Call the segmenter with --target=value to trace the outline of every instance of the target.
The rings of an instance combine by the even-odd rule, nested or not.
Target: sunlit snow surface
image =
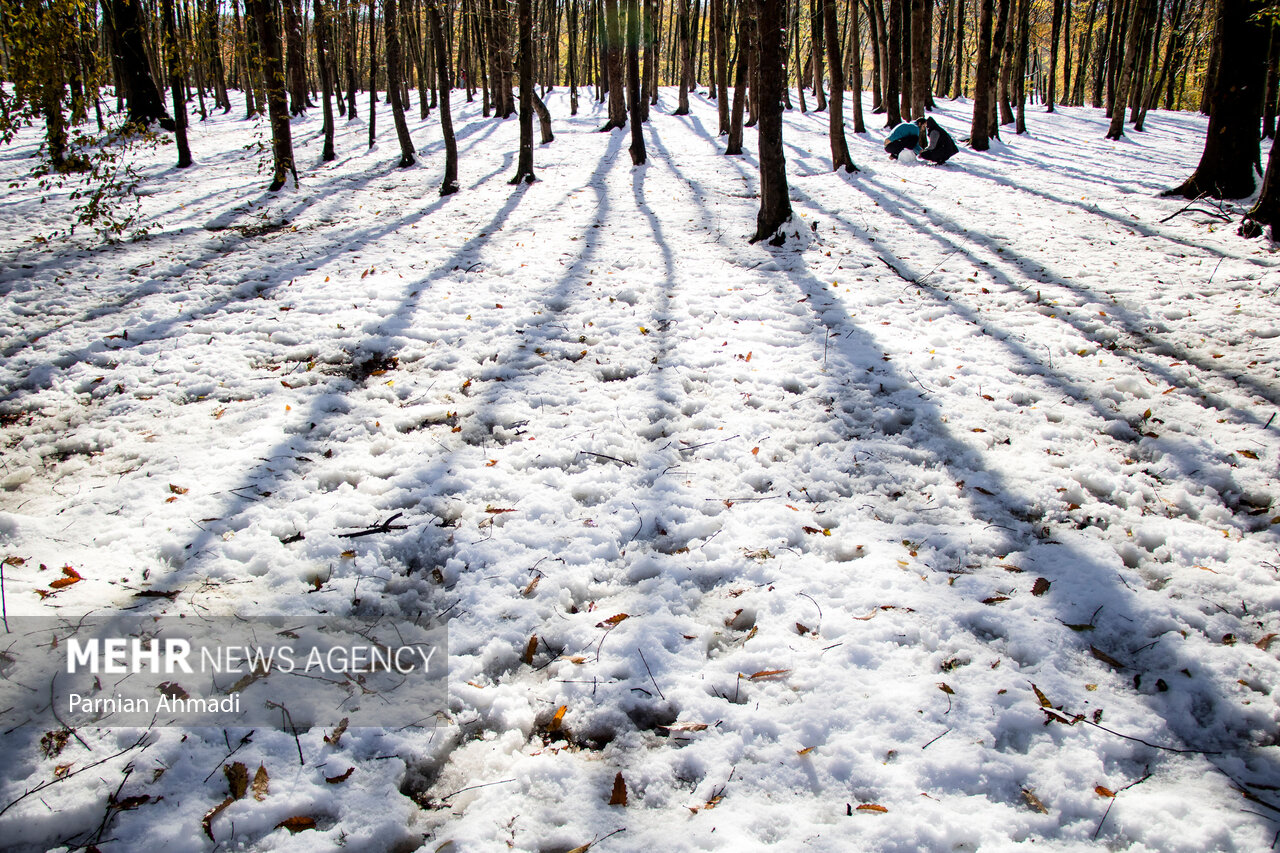
[[[830,173],[825,114],[788,113],[784,132],[795,227],[783,248],[747,244],[757,213],[754,132],[745,157],[722,156],[713,103],[695,96],[692,116],[674,118],[668,90],[645,128],[649,164],[631,167],[628,133],[596,134],[604,114],[586,97],[576,119],[562,90],[547,96],[558,137],[534,152],[538,183],[511,188],[519,128],[457,103],[461,193],[437,197],[444,156],[436,117],[411,123],[421,162],[401,171],[389,115],[379,106],[380,145],[366,150],[366,124],[339,119],[338,161],[320,164],[320,110],[294,122],[302,188],[268,196],[259,152],[267,124],[217,115],[191,129],[196,167],[176,172],[172,147],[145,156],[144,208],[157,224],[149,240],[107,247],[27,241],[62,224],[68,203],[9,188],[0,207],[1,552],[8,614],[141,607],[199,618],[295,626],[341,617],[448,620],[450,696],[435,728],[351,729],[337,741],[261,728],[228,759],[247,730],[157,728],[139,748],[29,796],[0,816],[0,846],[32,851],[97,842],[100,850],[213,850],[201,819],[228,796],[224,762],[268,769],[270,794],[236,801],[208,821],[219,850],[282,850],[566,851],[624,827],[593,850],[998,850],[1023,841],[1046,847],[1186,851],[1267,849],[1278,813],[1241,796],[1237,784],[1280,806],[1277,700],[1278,604],[1280,273],[1268,243],[1244,240],[1217,218],[1156,194],[1191,174],[1203,144],[1203,117],[1153,112],[1143,133],[1109,143],[1099,110],[1029,108],[1030,131],[937,167],[888,161],[881,115],[849,143],[860,173]],[[134,744],[140,730],[83,728],[52,758],[40,750],[41,728],[0,736],[0,809],[36,787]],[[0,153],[4,183],[34,168],[31,133]],[[958,139],[966,135],[968,105],[941,101],[937,117]],[[399,513],[406,529],[346,539]],[[64,564],[84,578],[42,600]],[[1069,720],[1048,724],[1032,684]],[[150,800],[127,811],[107,808],[116,793]],[[292,835],[278,823],[311,816],[317,827]],[[181,591],[175,600],[136,598],[143,589]],[[628,805],[608,805],[621,773]],[[9,635],[8,655],[37,640]]]

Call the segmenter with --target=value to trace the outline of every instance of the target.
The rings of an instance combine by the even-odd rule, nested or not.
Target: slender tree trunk
[[[839,171],[842,167],[848,172],[858,171],[850,155],[844,130],[843,104],[844,90],[843,58],[841,52],[837,19],[836,0],[822,0],[827,62],[829,68],[831,92],[828,105],[829,119],[829,139],[832,156],[832,171]]]
[[[287,47],[286,66],[290,99],[290,115],[303,115],[310,104],[308,96],[305,63],[305,42],[302,29],[302,17],[299,6],[299,0],[282,0]]]
[[[1061,32],[1063,9],[1063,0],[1053,0],[1050,45],[1048,79],[1046,98],[1046,112],[1054,112],[1057,93],[1057,64]]]
[[[762,2],[757,17],[757,32],[761,86],[760,101],[760,118],[757,126],[760,170],[761,204],[757,219],[757,227],[751,242],[766,240],[782,242],[779,228],[792,217],[786,177],[783,137],[783,105],[782,90],[786,83],[782,79],[784,43],[782,32],[782,16],[779,3]]]
[[[737,35],[738,57],[735,67],[735,82],[729,132],[727,138],[725,155],[742,155],[743,119],[746,97],[748,70],[748,37],[747,30],[750,21],[749,10],[750,0],[738,0],[738,31]]]
[[[275,4],[269,0],[246,0],[246,5],[256,22],[263,63],[267,103],[272,132],[274,169],[272,181],[267,190],[274,192],[282,188],[291,173],[296,186],[298,181],[291,139],[290,118],[288,109],[284,67],[279,29],[279,22]]]
[[[872,59],[872,114],[885,112],[884,101],[881,41],[878,19],[873,7],[874,0],[866,0],[864,4],[867,8],[867,12],[870,46],[870,52]]]
[[[1111,123],[1105,138],[1117,140],[1124,134],[1125,111],[1130,87],[1138,60],[1142,35],[1140,24],[1146,5],[1145,0],[1131,0],[1131,6],[1128,30],[1127,46],[1124,53],[1122,71],[1118,80],[1112,110]]]
[[[728,134],[730,130],[730,106],[728,92],[728,22],[725,7],[725,0],[711,0],[712,18],[712,25],[715,32],[715,74],[718,92],[717,101],[719,125],[718,135]]]
[[[510,183],[515,186],[522,182],[531,183],[535,181],[533,161],[533,105],[534,87],[532,31],[533,27],[532,0],[518,0],[518,39],[520,106],[519,112],[520,134],[520,143],[517,172]]]
[[[162,0],[162,8],[166,61],[174,109],[175,138],[178,153],[177,168],[183,169],[193,165],[187,135],[188,124],[184,90],[185,86],[179,54],[173,0]]]
[[[691,7],[690,0],[677,0],[679,12],[678,22],[680,63],[680,81],[678,106],[672,115],[686,115],[690,113],[689,96],[690,90],[694,83],[693,76],[691,25]]]
[[[416,151],[407,126],[402,87],[403,83],[402,76],[403,70],[399,12],[396,0],[383,0],[384,24],[386,51],[387,94],[401,152],[399,167],[404,168],[414,165]]]
[[[1022,134],[1027,133],[1026,120],[1026,95],[1025,86],[1030,34],[1030,10],[1031,0],[1019,0],[1017,50],[1014,72],[1014,97],[1016,101],[1016,116],[1015,133]]]
[[[645,0],[626,0],[627,11],[626,42],[627,82],[631,129],[631,144],[629,150],[633,165],[638,166],[646,162],[646,153],[642,130],[645,99],[642,92],[639,47],[642,11],[641,4]]]
[[[619,0],[605,0],[605,18],[608,92],[608,120],[601,130],[605,131],[625,127],[627,121],[625,61],[621,15]]]
[[[316,44],[317,64],[321,87],[323,115],[323,133],[324,137],[322,161],[329,162],[336,159],[334,144],[335,124],[333,109],[333,85],[330,60],[330,24],[324,0],[313,0],[314,30]]]
[[[441,197],[451,195],[459,190],[457,175],[458,150],[453,127],[449,100],[452,83],[449,72],[448,49],[443,35],[440,12],[436,0],[427,0],[428,23],[434,47],[437,83],[439,88],[439,113],[446,151],[446,159],[444,176],[440,189]]]
[[[216,0],[208,0],[203,18],[205,37],[209,53],[209,74],[214,81],[216,102],[223,110],[224,114],[230,112],[231,106],[227,90],[225,66],[223,62],[219,32],[219,15]]]
[[[925,24],[925,8],[926,0],[910,0],[911,50],[911,100],[913,117],[921,117],[925,115],[929,91],[930,80],[927,68],[927,63],[930,52],[930,46],[927,42]]]
[[[823,0],[810,0],[811,44],[812,79],[815,101],[814,110],[820,112],[827,109],[827,98],[824,88],[823,50],[824,51]]]
[[[956,0],[954,51],[954,81],[952,93],[953,98],[963,97],[965,90],[965,63],[964,59],[965,29],[965,0]]]
[[[886,128],[893,128],[902,122],[900,102],[900,85],[902,78],[901,62],[903,54],[901,26],[902,20],[902,4],[905,0],[891,0],[886,14],[888,35],[887,50],[887,76],[885,96],[886,112]]]
[[[995,100],[998,107],[1000,125],[1010,124],[1014,122],[1011,100],[1011,80],[1015,50],[1016,20],[1016,0],[1000,0],[999,14],[997,19],[995,44],[992,46],[997,56],[995,67],[999,69],[998,78],[998,95]],[[998,126],[994,130],[993,135],[998,135]]]
[[[851,87],[851,100],[855,134],[866,133],[863,106],[862,91],[863,87],[862,70],[862,61],[863,55],[861,41],[860,22],[860,10],[858,0],[851,0],[849,7],[849,14],[852,20],[850,49],[852,54],[851,61],[852,76]]]

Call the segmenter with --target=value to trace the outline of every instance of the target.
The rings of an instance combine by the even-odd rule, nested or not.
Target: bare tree
[[[779,230],[792,216],[786,177],[782,119],[783,115],[783,55],[785,48],[780,3],[762,2],[757,20],[760,79],[760,115],[757,127],[758,136],[761,200],[753,242],[764,240],[783,242]]]
[[[841,52],[837,22],[836,0],[822,0],[827,60],[829,68],[831,93],[828,104],[829,120],[829,134],[833,172],[843,168],[848,172],[858,171],[850,155],[844,131],[843,105],[844,89],[843,58]],[[856,14],[856,9],[851,13]]]
[[[516,176],[511,179],[510,184],[531,183],[536,180],[533,164],[533,99],[534,93],[532,19],[532,0],[518,0],[518,36],[520,103],[519,115],[520,131],[520,144]]]
[[[458,150],[452,123],[449,99],[452,86],[449,69],[448,50],[442,31],[441,17],[436,0],[427,0],[428,22],[434,47],[437,82],[439,89],[439,113],[446,150],[445,174],[440,189],[440,195],[445,196],[455,193],[459,190],[457,175]]]
[[[273,193],[284,186],[288,176],[292,174],[296,186],[298,180],[293,152],[285,82],[285,73],[279,29],[279,21],[275,3],[270,0],[246,0],[246,6],[255,20],[262,56],[263,74],[265,78],[266,97],[272,133],[274,166],[272,182],[267,189]]]

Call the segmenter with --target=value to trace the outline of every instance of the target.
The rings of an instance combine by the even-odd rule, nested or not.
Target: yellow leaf
[[[748,677],[752,680],[770,678],[782,675],[788,673],[790,669],[779,669],[777,670],[767,670],[755,672]]]
[[[797,751],[797,756],[803,756],[808,754],[813,751],[816,747],[810,746]]]
[[[1094,788],[1095,793],[1104,798],[1113,798],[1117,795],[1115,792],[1105,787],[1099,785]]]
[[[559,731],[562,725],[563,719],[567,711],[567,705],[563,705],[558,708],[548,726],[548,731]]]
[[[522,660],[525,664],[532,665],[534,656],[537,650],[538,644],[538,638],[536,634],[530,637],[523,655]]]
[[[878,804],[865,803],[857,806],[856,811],[883,813],[888,813],[888,808]]]

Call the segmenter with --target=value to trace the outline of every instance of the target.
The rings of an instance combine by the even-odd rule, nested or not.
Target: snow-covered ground
[[[999,850],[1024,841],[1053,849],[1266,850],[1279,828],[1279,542],[1280,270],[1269,246],[1158,194],[1193,171],[1203,143],[1203,117],[1155,112],[1144,131],[1112,144],[1095,109],[1030,110],[1030,132],[938,167],[886,160],[880,116],[849,142],[860,173],[829,173],[825,114],[787,114],[785,153],[802,245],[752,246],[758,177],[751,131],[745,157],[722,156],[713,103],[695,96],[693,116],[670,117],[675,93],[665,92],[645,131],[650,163],[631,167],[627,132],[595,133],[603,116],[587,97],[572,120],[563,91],[548,96],[558,138],[534,152],[538,183],[512,188],[518,124],[481,118],[477,104],[456,104],[462,192],[438,198],[443,152],[436,116],[411,123],[421,162],[401,171],[388,113],[380,107],[381,143],[367,151],[364,122],[339,122],[338,161],[320,164],[319,109],[293,123],[302,187],[268,196],[257,141],[268,131],[235,113],[193,125],[194,169],[176,172],[170,147],[140,161],[151,238],[113,246],[28,240],[61,224],[68,202],[10,188],[0,209],[0,553],[11,633],[3,644],[6,705],[49,689],[19,678],[24,661],[75,629],[19,630],[19,613],[72,624],[90,611],[293,627],[425,619],[449,625],[449,700],[417,715],[433,727],[273,728],[121,728],[22,726],[0,735],[0,847],[201,850],[569,851],[690,850]],[[32,133],[0,152],[0,178],[29,172],[38,139]],[[221,809],[236,761],[270,782]],[[936,115],[960,139],[968,105],[943,101]],[[342,539],[395,517],[402,529]],[[287,697],[287,675],[265,679]]]

